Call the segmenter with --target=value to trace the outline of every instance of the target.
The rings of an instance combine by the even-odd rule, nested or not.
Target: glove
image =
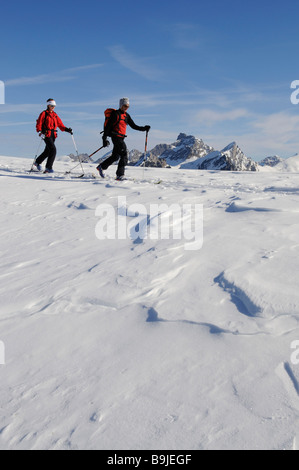
[[[147,125],[145,126],[144,127],[144,131],[149,132],[149,130],[152,128],[148,125]]]
[[[39,132],[39,137],[41,137],[41,139],[45,140],[43,139],[45,139],[45,135],[41,132]]]
[[[102,141],[103,139],[103,147],[107,147],[111,144],[110,143],[105,135],[104,137],[103,135]]]
[[[73,134],[73,130],[70,128],[65,128],[65,132],[67,132],[71,134],[72,136]]]

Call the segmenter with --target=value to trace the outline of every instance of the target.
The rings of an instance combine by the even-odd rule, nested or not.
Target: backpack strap
[[[45,135],[48,130],[46,127],[46,122],[47,112],[49,111],[45,110],[43,112],[45,113],[43,122],[42,127],[42,134],[44,134]]]

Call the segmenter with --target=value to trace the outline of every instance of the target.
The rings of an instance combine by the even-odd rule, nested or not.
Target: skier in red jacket
[[[56,102],[52,99],[47,99],[47,109],[41,113],[37,121],[36,125],[36,129],[40,136],[44,139],[46,147],[43,153],[35,160],[34,165],[38,170],[38,171],[42,171],[41,163],[47,159],[45,173],[53,173],[53,164],[55,160],[56,154],[56,150],[55,141],[57,137],[57,126],[62,131],[72,134],[72,129],[65,127],[62,121],[59,117],[54,111],[54,109],[56,106]]]
[[[112,138],[113,146],[114,144],[112,155],[99,165],[97,168],[101,177],[105,178],[104,172],[108,167],[116,161],[119,160],[118,166],[115,179],[120,180],[124,179],[125,167],[127,163],[128,159],[127,147],[124,141],[126,132],[127,125],[129,125],[132,129],[140,131],[149,131],[151,126],[143,126],[143,127],[136,125],[127,111],[129,107],[129,98],[121,98],[119,104],[119,109],[112,112],[108,121],[104,129],[103,142],[103,146],[106,147],[109,145],[108,136]]]

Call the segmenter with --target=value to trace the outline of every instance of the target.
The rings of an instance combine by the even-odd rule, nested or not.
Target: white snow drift
[[[299,299],[297,275],[299,268],[299,174],[295,172],[220,172],[191,170],[127,168],[130,180],[120,183],[113,180],[114,167],[109,168],[107,180],[66,178],[61,175],[74,163],[57,162],[55,168],[58,172],[57,177],[24,173],[31,166],[29,160],[0,157],[1,196],[1,280],[0,339],[5,348],[5,365],[0,365],[0,449],[299,449],[299,364],[294,359],[299,338]],[[140,203],[149,210],[151,204],[202,204],[204,212],[204,242],[201,250],[189,251],[184,248],[185,240],[144,239],[98,240],[95,233],[97,206],[106,202],[116,208],[119,196],[126,196],[127,204]],[[127,212],[122,216],[134,221],[135,213]],[[87,174],[94,172],[94,167],[84,164]]]

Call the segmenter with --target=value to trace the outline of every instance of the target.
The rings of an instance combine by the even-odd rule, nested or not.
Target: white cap
[[[121,98],[119,103],[119,107],[122,108],[122,106],[127,105],[129,106],[130,102],[129,104],[129,98],[125,97],[123,98]]]
[[[48,100],[47,101],[47,106],[51,105],[49,106],[55,106],[56,108],[56,104],[55,100],[51,99],[50,99]]]

